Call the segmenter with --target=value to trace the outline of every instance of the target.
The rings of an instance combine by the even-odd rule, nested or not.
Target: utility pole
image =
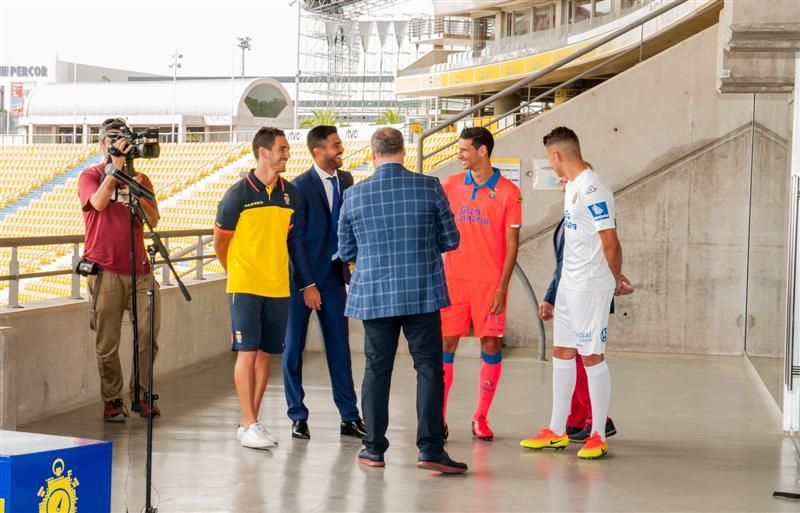
[[[177,70],[182,67],[181,63],[179,62],[183,57],[176,48],[172,56],[172,63],[168,66],[173,70],[172,105],[172,125],[170,138],[171,142],[177,142],[177,138],[175,132],[176,99],[176,92]]]
[[[252,41],[251,37],[248,36],[244,37],[237,37],[238,42],[237,46],[241,49],[242,53],[241,60],[241,78],[245,78],[245,52],[252,49],[251,41]]]

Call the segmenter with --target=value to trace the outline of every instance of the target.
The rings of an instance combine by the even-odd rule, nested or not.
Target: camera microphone
[[[120,171],[112,164],[106,164],[104,171],[105,174],[112,177],[127,186],[130,192],[137,197],[143,197],[149,200],[155,200],[155,196],[153,192],[136,181],[124,173]]]

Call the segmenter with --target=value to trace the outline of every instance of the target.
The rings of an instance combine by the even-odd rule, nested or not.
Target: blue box
[[[0,431],[0,513],[109,513],[111,501],[111,482],[112,442],[11,431]]]

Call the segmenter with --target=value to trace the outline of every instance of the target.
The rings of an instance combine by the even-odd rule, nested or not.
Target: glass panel
[[[244,102],[254,117],[274,118],[278,116],[287,105],[285,99],[275,87],[267,84],[261,84],[250,91],[244,101]]]
[[[745,350],[779,406],[782,407],[783,396],[785,338],[786,278],[789,206],[790,162],[792,106],[787,94],[757,94],[755,103],[751,176],[749,245],[748,250],[747,320],[745,334]]]
[[[597,17],[606,15],[611,13],[613,8],[613,4],[612,0],[596,0],[594,6],[594,16]]]
[[[513,12],[514,25],[513,27],[514,31],[514,35],[522,35],[526,34],[530,32],[531,22],[531,10],[529,9],[518,11]]]
[[[548,30],[554,27],[555,23],[555,13],[554,4],[548,4],[546,5],[534,7],[534,31]]]

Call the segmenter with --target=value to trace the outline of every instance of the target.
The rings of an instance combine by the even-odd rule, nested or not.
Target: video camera
[[[146,128],[140,133],[133,132],[128,126],[119,127],[119,133],[109,137],[114,141],[124,137],[131,149],[128,153],[124,153],[113,146],[109,146],[108,151],[112,156],[125,156],[129,160],[140,158],[151,159],[158,158],[160,154],[159,137],[159,128]]]

